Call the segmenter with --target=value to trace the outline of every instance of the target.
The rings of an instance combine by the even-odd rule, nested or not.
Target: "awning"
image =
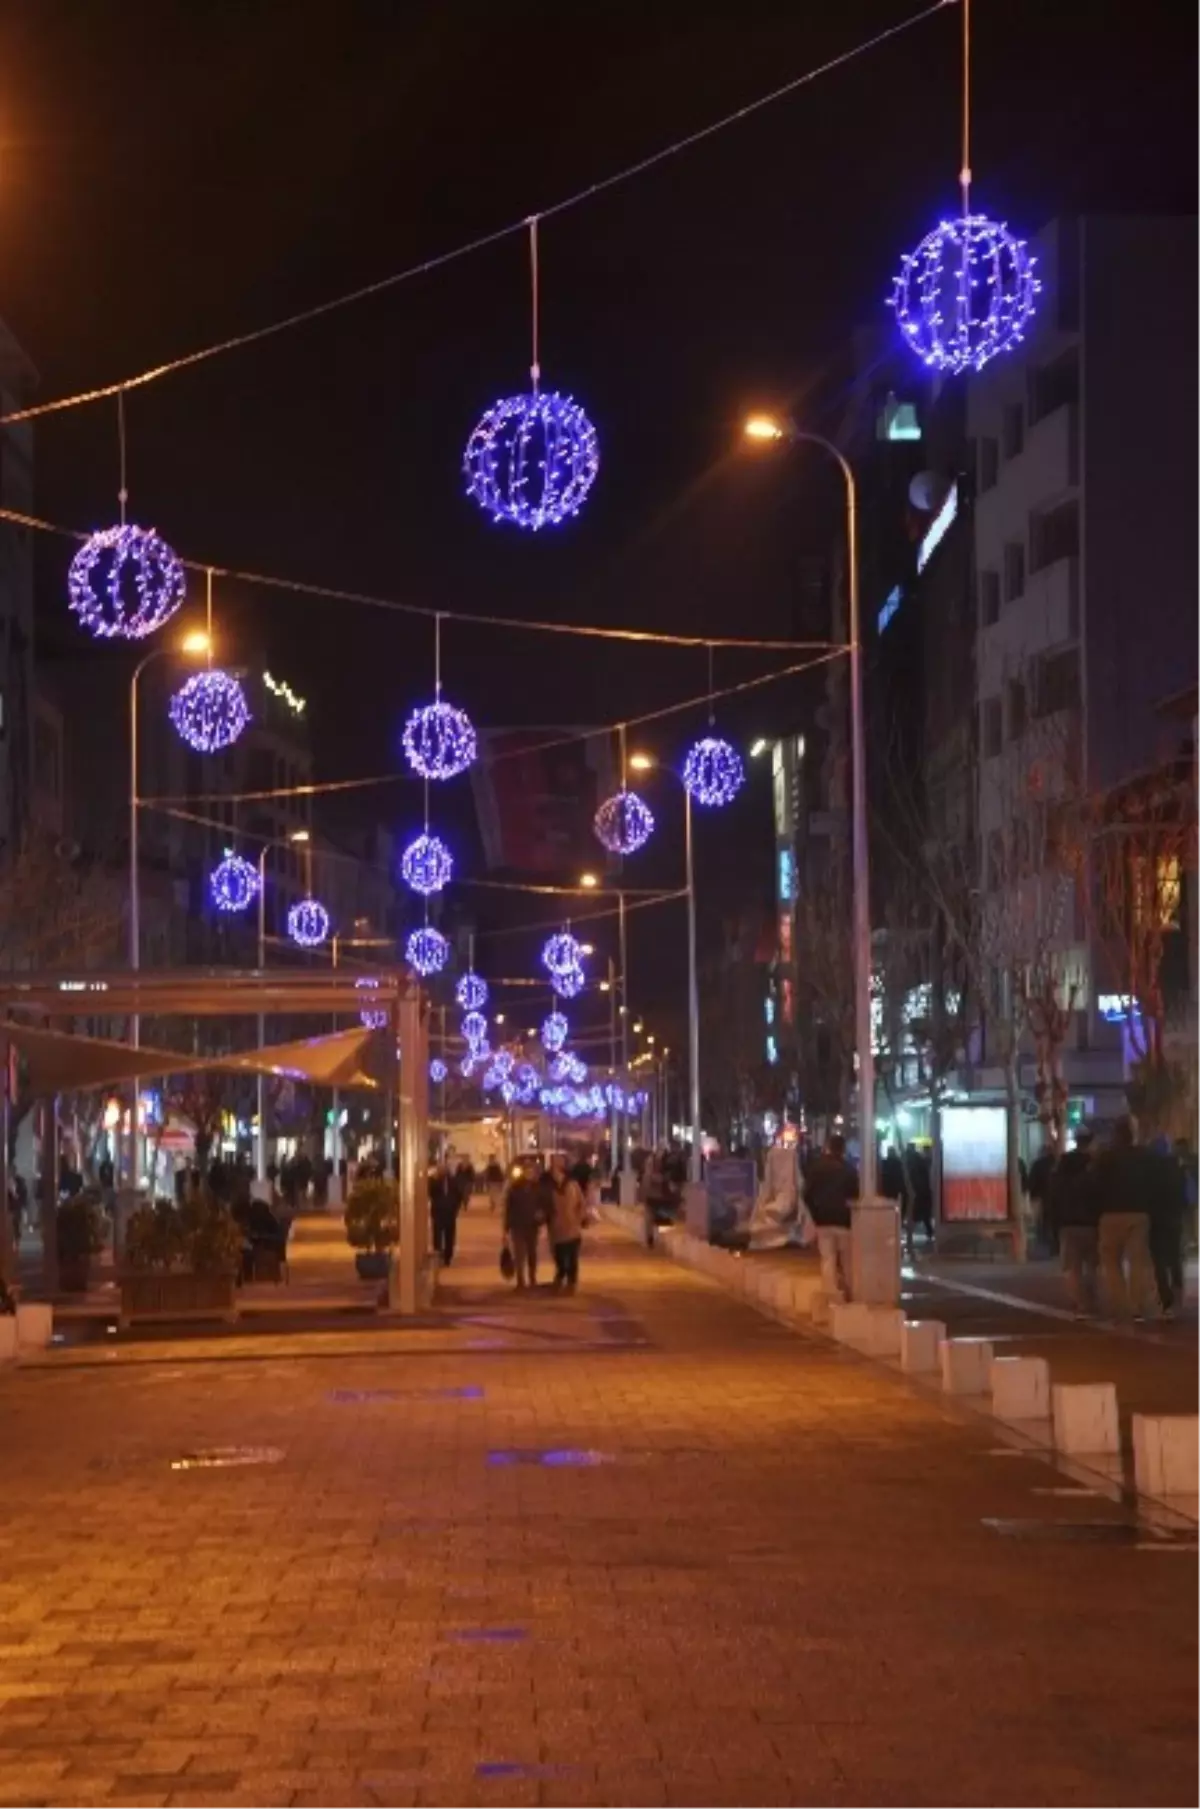
[[[377,1075],[385,1064],[387,1039],[382,1033],[358,1028],[220,1057],[206,1057],[77,1035],[10,1022],[1,1031],[21,1053],[28,1067],[30,1091],[38,1098],[58,1093],[116,1085],[123,1081],[192,1072],[259,1073],[295,1079],[329,1087],[379,1089]]]

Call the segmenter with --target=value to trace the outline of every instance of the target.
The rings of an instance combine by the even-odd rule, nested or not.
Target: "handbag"
[[[507,1239],[501,1246],[499,1256],[499,1266],[502,1277],[506,1280],[510,1280],[514,1277],[516,1268],[515,1259],[509,1243]]]

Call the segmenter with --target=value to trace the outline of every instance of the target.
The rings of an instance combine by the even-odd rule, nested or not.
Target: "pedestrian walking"
[[[1098,1222],[1099,1259],[1109,1309],[1117,1318],[1143,1319],[1157,1310],[1157,1301],[1151,1260],[1149,1199],[1155,1181],[1146,1164],[1151,1154],[1136,1143],[1133,1121],[1125,1116],[1114,1125],[1111,1143],[1095,1157],[1088,1181]]]
[[[851,1203],[859,1194],[859,1173],[846,1157],[844,1136],[834,1132],[828,1139],[825,1150],[810,1163],[804,1182],[805,1201],[816,1228],[823,1290],[830,1300],[842,1302],[851,1298]]]
[[[504,1232],[513,1259],[516,1287],[520,1290],[537,1285],[537,1247],[541,1208],[538,1186],[523,1163],[518,1166],[504,1196]]]
[[[490,1211],[495,1212],[503,1204],[505,1180],[504,1172],[493,1154],[489,1159],[484,1172],[485,1186],[489,1201]]]
[[[443,1266],[448,1267],[452,1262],[455,1250],[460,1193],[445,1161],[432,1164],[428,1172],[428,1189],[434,1251],[441,1259]]]
[[[1061,1158],[1052,1176],[1047,1203],[1048,1224],[1057,1240],[1068,1294],[1075,1313],[1081,1317],[1096,1310],[1099,1257],[1098,1227],[1095,1196],[1089,1183],[1094,1153],[1094,1139],[1090,1127],[1080,1126],[1076,1133],[1075,1147]]]
[[[1150,1249],[1158,1295],[1164,1319],[1171,1319],[1183,1301],[1185,1290],[1184,1254],[1184,1229],[1186,1214],[1185,1176],[1165,1137],[1160,1136],[1149,1146],[1147,1167]]]
[[[568,1171],[565,1157],[556,1154],[551,1161],[551,1213],[549,1230],[555,1265],[554,1289],[573,1293],[577,1287],[585,1205],[584,1193],[577,1180]]]

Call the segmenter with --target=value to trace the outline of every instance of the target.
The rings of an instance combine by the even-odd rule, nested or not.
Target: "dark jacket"
[[[1183,1192],[1169,1159],[1142,1145],[1112,1147],[1104,1150],[1095,1158],[1087,1181],[1097,1219],[1109,1213],[1146,1213],[1154,1225],[1168,1225],[1183,1214]]]
[[[511,1182],[506,1193],[504,1208],[504,1230],[528,1236],[535,1233],[541,1220],[541,1205],[538,1187],[527,1177],[521,1176]]]
[[[811,1163],[805,1177],[804,1188],[805,1203],[814,1222],[819,1227],[849,1227],[851,1223],[850,1202],[859,1196],[859,1179],[857,1171],[849,1161],[826,1150]]]
[[[1089,1180],[1093,1163],[1093,1154],[1090,1148],[1075,1148],[1063,1155],[1056,1167],[1050,1184],[1049,1199],[1050,1220],[1055,1229],[1086,1227],[1095,1227],[1097,1220],[1096,1202]]]

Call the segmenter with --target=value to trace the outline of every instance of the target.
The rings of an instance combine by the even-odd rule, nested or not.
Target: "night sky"
[[[352,309],[154,385],[128,400],[131,515],[162,530],[183,554],[445,607],[737,634],[792,630],[797,559],[822,523],[800,505],[797,467],[738,453],[735,432],[746,403],[804,394],[852,326],[879,313],[897,257],[956,199],[960,13],[950,6],[883,48],[635,180],[546,223],[542,238],[543,382],[575,392],[597,422],[604,461],[593,496],[576,523],[534,538],[494,526],[462,495],[461,447],[484,405],[526,386],[529,324],[526,244],[520,236]],[[904,0],[844,0],[839,7],[662,0],[652,4],[368,4],[358,0],[5,0],[0,7],[0,312],[40,370],[42,399],[115,378],[368,282],[555,202],[919,10]],[[1195,209],[1195,26],[1180,6],[975,0],[975,201],[1030,232],[1064,208]],[[430,687],[429,625],[346,606],[261,595],[223,599],[227,621],[311,699],[319,773],[336,777],[391,768],[401,715]],[[446,684],[482,723],[602,721],[704,690],[704,657],[448,628]],[[88,529],[115,516],[115,407],[104,402],[37,426],[38,509],[50,518]],[[738,729],[788,727],[796,697],[784,683],[729,720]],[[63,609],[64,546],[40,547],[39,612]],[[718,683],[762,668],[744,654],[720,663]],[[760,781],[754,820],[767,837],[767,794]],[[658,746],[677,753],[690,720]]]

